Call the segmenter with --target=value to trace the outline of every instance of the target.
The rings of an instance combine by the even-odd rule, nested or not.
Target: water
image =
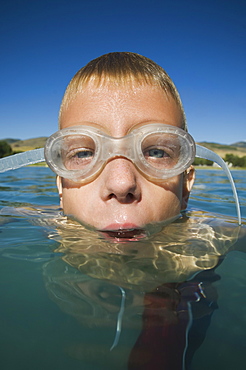
[[[96,234],[67,219],[60,214],[54,176],[48,168],[31,167],[0,174],[0,205],[1,209],[0,226],[0,291],[1,295],[0,314],[0,365],[2,370],[57,369],[66,370],[157,369],[180,370],[188,332],[189,345],[186,351],[186,369],[201,370],[214,369],[245,369],[246,351],[246,243],[237,242],[240,231],[237,225],[236,212],[229,185],[223,171],[197,170],[197,179],[190,198],[188,214],[146,240],[128,244],[110,244]],[[239,193],[245,233],[246,179],[244,171],[234,171],[233,175]]]

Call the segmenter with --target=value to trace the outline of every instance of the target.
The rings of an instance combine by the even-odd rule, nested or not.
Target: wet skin
[[[166,220],[179,214],[181,210],[186,208],[189,194],[193,181],[193,176],[181,174],[165,181],[151,181],[142,175],[130,160],[123,157],[110,159],[99,175],[89,183],[81,185],[70,180],[58,178],[58,188],[61,200],[61,205],[66,215],[71,215],[81,222],[92,226],[99,230],[110,230],[143,228],[147,224]],[[172,98],[165,93],[160,87],[146,84],[130,83],[119,87],[111,83],[105,83],[99,87],[90,82],[82,92],[78,94],[61,116],[61,128],[66,128],[78,125],[89,124],[97,127],[113,137],[123,137],[137,125],[156,122],[181,127],[182,117],[179,108]]]

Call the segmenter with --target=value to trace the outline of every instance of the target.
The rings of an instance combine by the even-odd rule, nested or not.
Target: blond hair
[[[59,116],[59,121],[60,123],[63,111],[65,111],[73,100],[85,87],[91,80],[99,85],[104,83],[111,82],[118,85],[122,85],[136,82],[140,84],[146,83],[150,85],[156,85],[161,87],[167,95],[171,95],[179,108],[182,115],[182,128],[187,131],[186,119],[182,103],[178,92],[173,82],[164,69],[150,59],[138,54],[129,52],[113,52],[101,56],[91,61],[77,72],[68,85],[61,104]]]

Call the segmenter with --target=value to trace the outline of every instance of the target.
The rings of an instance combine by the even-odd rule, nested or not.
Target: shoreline
[[[221,167],[217,166],[194,166],[195,170],[224,170]],[[245,171],[246,169],[245,167],[228,167],[230,171]]]

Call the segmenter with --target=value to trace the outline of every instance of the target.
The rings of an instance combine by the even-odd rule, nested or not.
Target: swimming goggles
[[[178,127],[159,123],[149,123],[144,125],[138,126],[125,136],[120,138],[115,138],[110,136],[93,126],[81,125],[63,129],[58,131],[49,137],[46,142],[45,148],[33,150],[0,159],[0,172],[4,172],[12,169],[16,169],[20,167],[45,161],[48,165],[57,175],[81,184],[86,183],[94,179],[102,170],[107,163],[111,160],[118,157],[126,158],[132,162],[144,176],[151,180],[158,181],[162,181],[171,178],[184,172],[194,162],[195,156],[213,161],[222,167],[226,173],[231,184],[233,193],[236,203],[239,224],[241,224],[241,218],[238,198],[234,182],[230,172],[227,166],[221,157],[212,151],[204,147],[195,144],[194,140],[190,134]]]

